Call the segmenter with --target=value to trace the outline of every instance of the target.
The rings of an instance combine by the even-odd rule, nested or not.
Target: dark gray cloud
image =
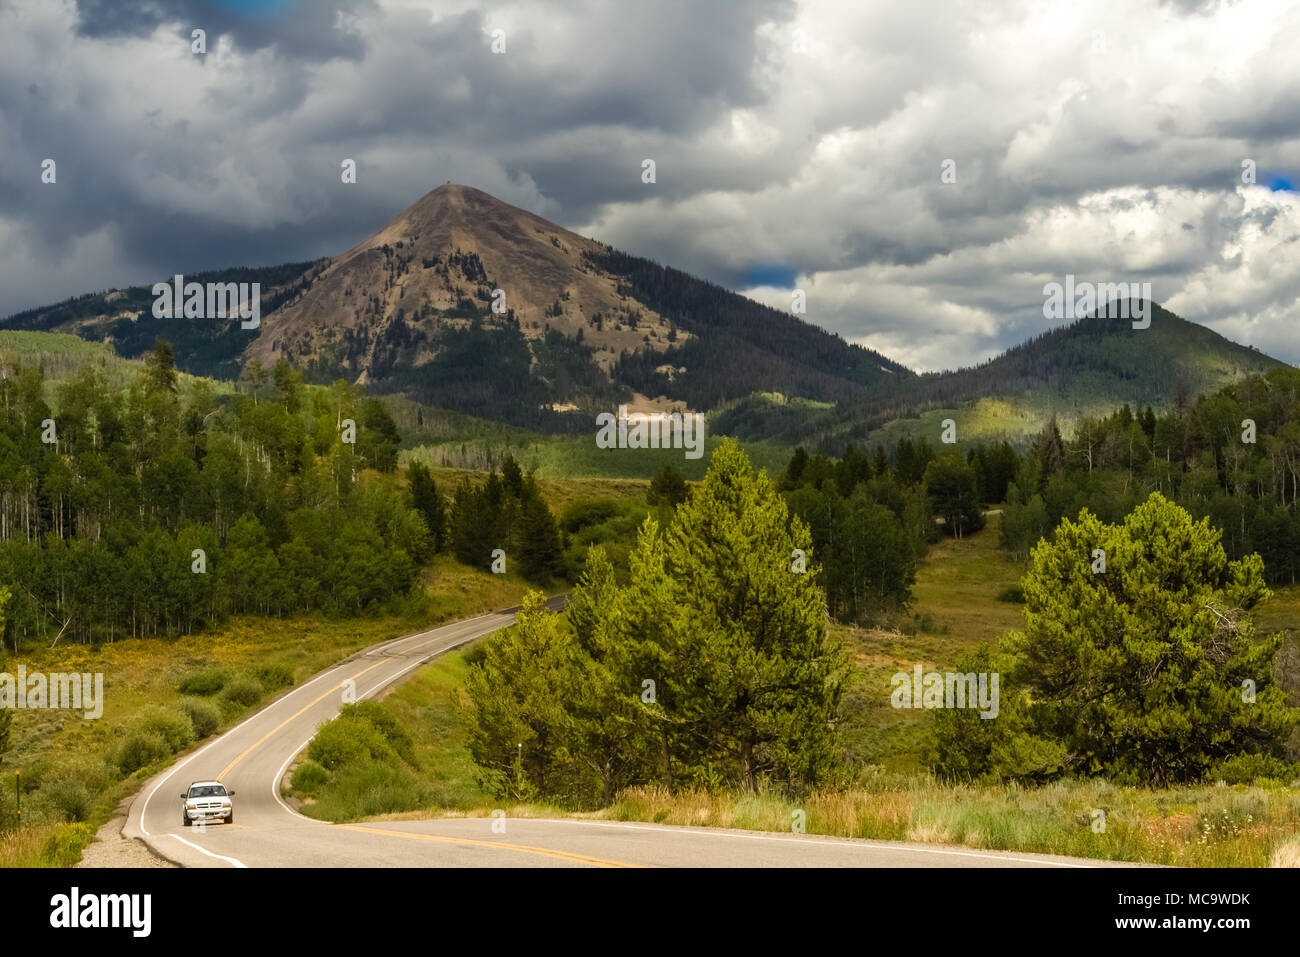
[[[146,37],[161,29],[172,30],[188,46],[194,29],[204,29],[207,42],[215,47],[218,37],[228,37],[239,49],[255,51],[272,46],[285,55],[311,60],[323,60],[335,57],[360,58],[365,50],[358,37],[334,29],[339,19],[374,14],[377,0],[333,0],[329,4],[312,0],[133,0],[76,0],[77,34],[90,38],[111,39]]]

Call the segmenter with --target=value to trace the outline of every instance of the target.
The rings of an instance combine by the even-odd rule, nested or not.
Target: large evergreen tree
[[[468,686],[477,759],[505,781],[503,742],[510,733],[548,742],[545,755],[524,759],[538,788],[555,796],[607,804],[618,787],[657,780],[670,787],[758,787],[762,781],[790,790],[825,784],[834,774],[839,757],[835,729],[846,660],[828,635],[825,599],[813,566],[802,572],[791,567],[795,549],[811,550],[808,528],[791,514],[766,473],[756,475],[738,444],[728,441],[714,453],[708,474],[662,533],[653,517],[643,523],[631,560],[630,584],[619,589],[603,552],[593,551],[572,601],[568,644],[534,596],[526,605],[520,627],[489,643],[489,659],[474,668]],[[546,707],[536,704],[539,678],[534,674],[512,675],[511,668],[535,672],[544,666],[556,675]],[[543,736],[523,714],[545,715]]]
[[[1035,548],[1024,584],[1026,628],[1007,642],[1014,660],[1002,683],[1003,706],[999,718],[986,722],[997,741],[983,741],[985,760],[973,760],[962,739],[979,740],[955,718],[939,730],[940,748],[948,750],[947,769],[964,766],[951,755],[963,751],[966,771],[1042,780],[1065,774],[1104,775],[1119,782],[1162,784],[1199,780],[1221,762],[1239,755],[1277,753],[1300,717],[1276,682],[1273,663],[1283,636],[1256,636],[1252,612],[1269,596],[1258,555],[1228,561],[1217,530],[1155,492],[1120,524],[1108,525],[1084,510],[1075,521],[1067,520]]]

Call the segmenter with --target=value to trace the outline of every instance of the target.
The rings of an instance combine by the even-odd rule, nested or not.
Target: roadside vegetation
[[[537,761],[543,737],[566,761],[583,755],[582,710],[548,725],[546,711],[571,707],[545,676],[564,669],[518,670],[529,690],[510,685],[511,634],[520,652],[563,655],[594,610],[581,593],[605,572],[590,573],[581,581],[567,625],[534,609],[518,627],[433,663],[378,705],[413,744],[400,766],[377,749],[327,768],[311,758],[293,776],[293,790],[314,816],[336,820],[444,815],[487,815],[498,808],[513,816],[578,815],[607,819],[789,831],[797,817],[813,833],[1194,866],[1294,866],[1300,856],[1300,775],[1286,737],[1296,715],[1271,669],[1276,659],[1294,655],[1299,603],[1293,588],[1269,595],[1256,562],[1228,563],[1209,528],[1157,496],[1125,526],[1068,525],[1041,547],[1030,575],[998,548],[1001,514],[991,513],[982,532],[942,539],[917,566],[913,602],[892,627],[832,626],[826,639],[842,648],[851,668],[843,680],[838,741],[844,759],[840,776],[801,787],[787,776],[767,775],[750,785],[739,765],[713,759],[714,781],[666,782],[651,759],[650,773],[610,792],[573,790],[574,769]],[[902,670],[960,667],[1010,633],[1008,655],[1038,628],[1084,602],[1093,577],[1072,575],[1072,556],[1080,536],[1101,540],[1121,568],[1132,552],[1125,535],[1166,542],[1164,551],[1146,557],[1157,564],[1185,557],[1198,571],[1187,584],[1199,592],[1186,604],[1238,608],[1234,633],[1225,634],[1214,615],[1191,614],[1182,623],[1147,620],[1141,641],[1149,648],[1166,632],[1194,642],[1208,640],[1226,654],[1195,666],[1256,675],[1258,710],[1243,724],[1232,709],[1238,683],[1184,675],[1182,680],[1212,696],[1197,706],[1199,722],[1219,729],[1220,748],[1201,738],[1205,752],[1153,749],[1148,764],[1134,763],[1135,744],[1091,756],[1072,736],[1087,724],[1065,721],[1068,698],[1054,711],[1005,722],[1006,743],[990,744],[974,712],[891,708],[890,677]],[[1117,720],[1133,725],[1122,697],[1090,721]],[[1255,636],[1248,623],[1255,614],[1276,637]],[[694,501],[702,512],[715,515],[721,506],[704,495]],[[1080,646],[1099,638],[1083,628],[1071,633]],[[1179,721],[1173,701],[1154,724]],[[523,721],[515,724],[493,744],[494,723]],[[1133,733],[1154,744],[1160,739],[1137,724]],[[1004,706],[1016,711],[1015,692],[1004,691]],[[600,608],[618,607],[607,591]],[[1134,692],[1159,697],[1158,687]],[[1068,581],[1051,579],[1059,567]]]
[[[61,645],[0,657],[0,671],[56,672],[103,673],[105,694],[102,718],[86,722],[79,711],[0,711],[0,766],[7,785],[0,790],[0,866],[71,866],[120,802],[156,772],[305,679],[357,651],[397,635],[517,604],[527,588],[523,580],[463,569],[447,561],[431,571],[429,619],[387,616],[361,620],[237,618],[213,633],[170,640],[130,639],[96,645]],[[21,772],[22,811],[20,827],[13,786],[14,771]]]
[[[830,456],[711,438],[706,459],[683,461],[680,450],[606,452],[581,439],[541,436],[399,401],[369,399],[355,386],[311,387],[285,364],[234,386],[179,375],[164,342],[145,363],[117,359],[98,346],[48,354],[40,334],[20,334],[0,361],[0,670],[104,673],[105,716],[0,709],[0,772],[22,771],[22,827],[12,789],[0,788],[0,864],[72,864],[117,803],[157,770],[306,677],[364,646],[437,623],[523,603],[519,625],[429,665],[379,701],[354,704],[321,731],[293,771],[291,791],[306,813],[328,821],[431,814],[566,814],[789,831],[798,809],[808,832],[1210,866],[1296,862],[1300,778],[1300,587],[1296,587],[1300,388],[1294,369],[1276,371],[1164,414],[1123,409],[1062,437],[1051,419],[1027,449],[991,440],[954,448],[911,437]],[[892,706],[891,680],[924,669],[1003,676],[1001,715]],[[566,614],[547,611],[540,594],[574,588]],[[1260,442],[1242,445],[1236,422],[1254,417]],[[58,422],[58,443],[39,441],[47,417]],[[488,572],[500,547],[509,561],[505,575]],[[358,424],[357,444],[341,440],[345,418]],[[1090,568],[1099,547],[1110,564],[1105,574]]]
[[[582,812],[539,801],[525,803],[494,795],[483,783],[469,750],[460,694],[470,663],[481,656],[485,638],[466,651],[456,651],[425,667],[383,699],[381,706],[412,741],[414,762],[388,765],[366,758],[328,772],[304,755],[287,794],[305,802],[302,813],[328,821],[412,819],[433,816],[485,817],[500,808],[510,817],[570,816],[691,826],[730,827],[790,833],[797,809],[802,810],[807,834],[959,845],[980,849],[1055,854],[1192,867],[1300,867],[1300,788],[1295,781],[1265,781],[1151,788],[1118,786],[1104,780],[1064,779],[1042,787],[946,783],[920,770],[892,771],[880,765],[867,766],[851,787],[790,797],[766,791],[670,791],[656,786],[623,790],[608,808]],[[917,751],[928,735],[928,720],[917,720],[909,765],[917,767]],[[1105,811],[1106,832],[1093,831],[1095,810]]]

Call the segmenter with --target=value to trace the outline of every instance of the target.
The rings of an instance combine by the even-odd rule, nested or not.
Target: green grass
[[[304,801],[302,813],[328,821],[352,821],[376,815],[367,812],[379,793],[401,802],[391,807],[389,813],[432,807],[456,811],[468,811],[492,804],[491,796],[477,785],[475,766],[466,747],[466,729],[455,707],[456,690],[464,680],[468,666],[463,652],[455,651],[439,658],[436,665],[419,670],[412,678],[380,697],[384,708],[408,734],[413,745],[414,768],[393,760],[386,766],[367,761],[355,761],[304,790],[288,789],[288,793]],[[303,755],[294,768],[316,764]],[[300,787],[304,780],[295,769],[293,784]]]
[[[884,773],[852,790],[811,795],[796,803],[771,794],[748,795],[691,793],[675,795],[649,788],[629,790],[597,817],[682,825],[733,827],[767,831],[791,831],[795,810],[803,810],[807,832],[841,837],[961,845],[989,850],[1039,853],[1189,867],[1246,867],[1295,866],[1300,860],[1300,790],[1275,783],[1253,786],[1200,786],[1162,790],[1115,787],[1101,780],[1065,781],[1029,791],[1015,786],[977,787],[942,785],[922,775],[903,776]],[[1092,826],[1096,809],[1105,812],[1105,832],[1095,833]]]

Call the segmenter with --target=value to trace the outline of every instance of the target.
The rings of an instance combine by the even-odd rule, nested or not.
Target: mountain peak
[[[904,367],[797,318],[681,272],[613,250],[471,186],[447,182],[431,190],[373,234],[339,256],[265,271],[263,322],[251,342],[235,327],[161,325],[147,310],[147,287],[132,293],[131,307],[105,302],[30,317],[47,328],[65,321],[130,344],[181,336],[189,372],[209,360],[226,372],[240,359],[270,368],[282,359],[301,369],[310,382],[363,382],[379,392],[401,392],[438,406],[534,426],[561,427],[557,412],[582,409],[581,419],[626,402],[638,411],[689,407],[703,412],[756,391],[781,393],[826,403],[857,395],[871,382],[911,376]]]

